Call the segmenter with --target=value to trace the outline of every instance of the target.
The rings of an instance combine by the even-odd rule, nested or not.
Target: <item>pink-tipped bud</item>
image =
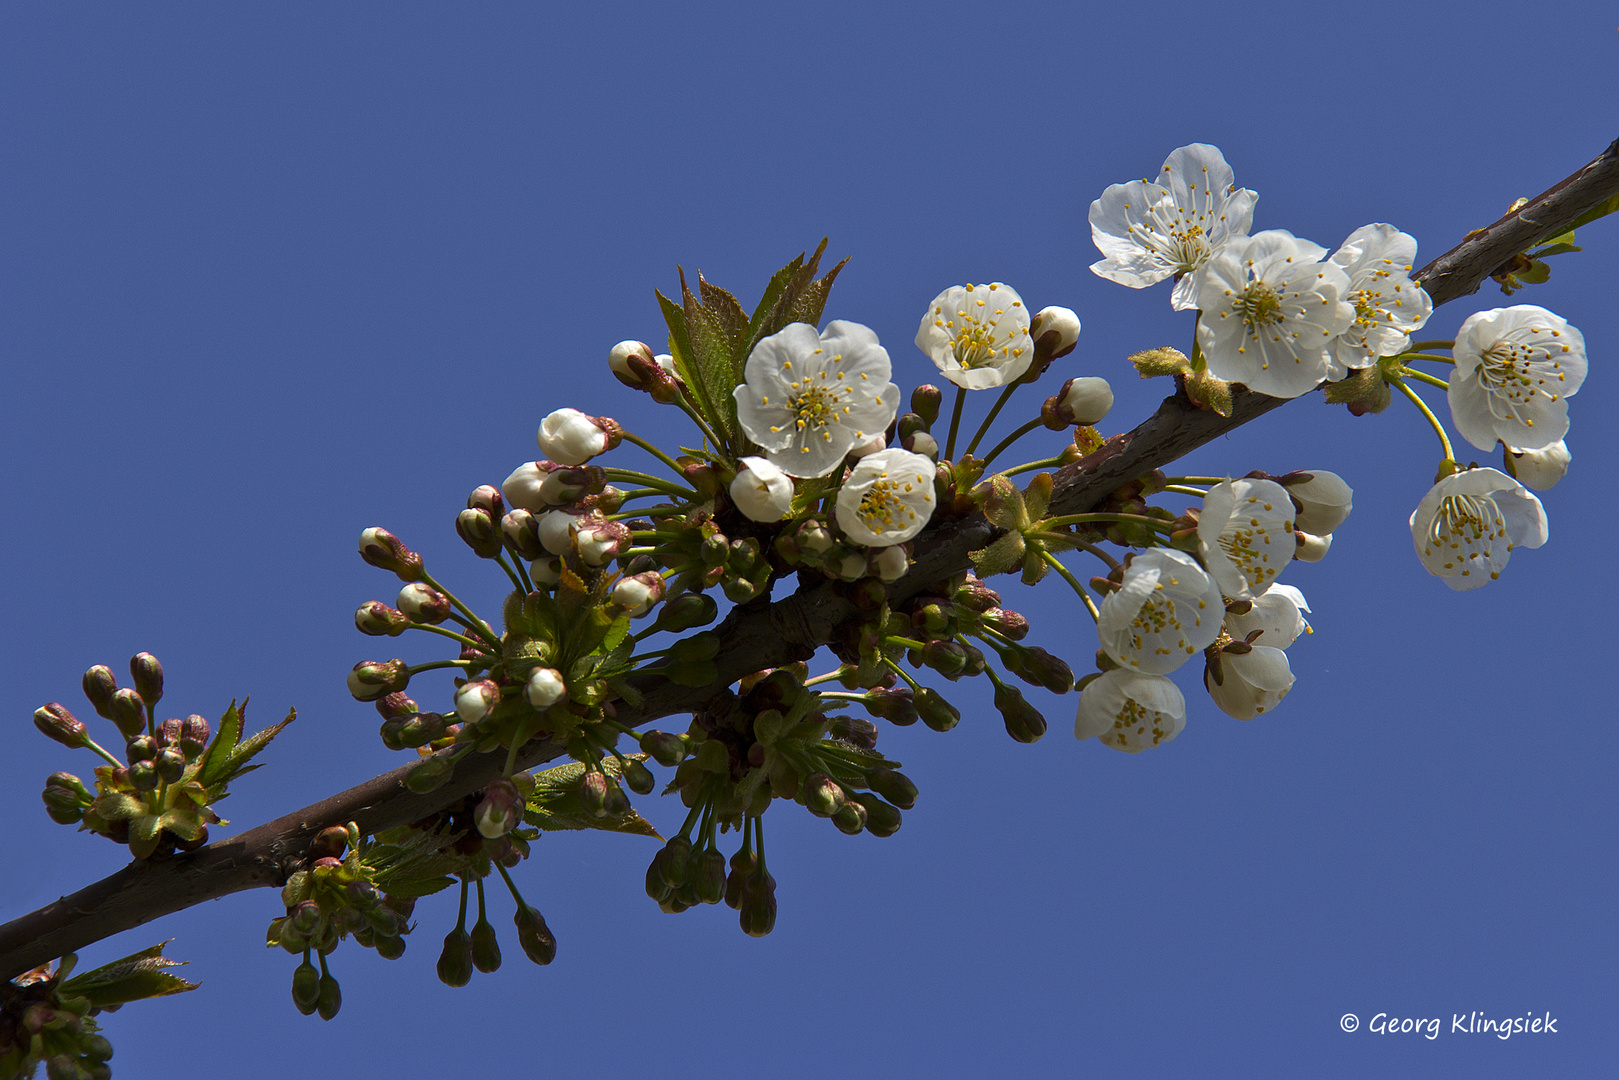
[[[581,560],[589,566],[603,566],[633,545],[630,531],[623,523],[597,520],[582,522],[576,536],[576,542]]]
[[[355,615],[355,625],[360,632],[369,636],[398,636],[408,629],[410,618],[406,614],[379,601],[368,601],[357,609]]]
[[[359,542],[359,553],[367,563],[395,573],[401,580],[409,582],[421,579],[423,567],[421,557],[403,544],[394,534],[383,528],[369,528],[362,533]]]
[[[499,527],[496,520],[487,509],[480,508],[467,508],[457,515],[455,526],[457,533],[480,558],[494,558],[499,554],[503,546]]]
[[[193,714],[182,720],[177,745],[188,760],[194,759],[205,750],[211,736],[211,726],[208,720],[200,715]]]
[[[467,500],[467,508],[472,509],[481,509],[486,511],[497,520],[505,513],[507,508],[501,490],[491,485],[481,485],[470,494]]]
[[[1075,348],[1081,329],[1081,321],[1074,311],[1065,307],[1049,306],[1036,313],[1030,323],[1029,336],[1035,347],[1035,356],[1030,368],[1042,370],[1053,360],[1068,355]]]
[[[1064,427],[1074,425],[1094,425],[1101,422],[1111,410],[1114,400],[1113,394],[1107,380],[1099,377],[1082,377],[1067,380],[1055,396],[1047,401],[1049,405]],[[1042,417],[1046,415],[1047,410],[1042,409]]]
[[[399,592],[396,601],[399,610],[411,620],[431,625],[436,625],[446,620],[452,612],[452,603],[444,594],[420,582],[406,584]]]
[[[616,378],[625,385],[637,389],[648,390],[644,374],[647,368],[657,369],[656,359],[651,347],[642,341],[626,340],[614,345],[609,354],[609,367]],[[636,359],[641,360],[639,364],[631,363]]]
[[[395,717],[412,715],[418,712],[418,704],[402,691],[389,693],[376,700],[375,704],[380,715],[385,719],[391,719]]]
[[[519,558],[529,562],[547,554],[539,539],[538,522],[533,513],[525,509],[516,509],[509,512],[501,519],[500,528],[503,545]]]
[[[146,705],[138,693],[130,688],[119,689],[114,695],[110,707],[111,718],[127,739],[133,737],[146,728]]]
[[[555,669],[547,667],[539,667],[532,672],[524,688],[525,697],[531,706],[537,709],[546,709],[565,700],[567,696],[567,688],[561,673]]]
[[[505,835],[520,822],[524,801],[514,784],[508,779],[497,779],[486,788],[483,798],[474,810],[474,820],[480,835],[490,839],[496,839]]]
[[[634,619],[648,613],[663,597],[666,586],[661,574],[654,571],[626,577],[615,584],[610,595],[612,603]]]
[[[607,418],[591,417],[575,409],[565,408],[554,411],[543,419],[538,432],[538,443],[547,458],[565,465],[580,465],[616,446],[615,433],[621,437],[621,430]]]

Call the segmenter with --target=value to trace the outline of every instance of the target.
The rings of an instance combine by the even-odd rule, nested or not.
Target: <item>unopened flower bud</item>
[[[932,688],[924,687],[915,692],[914,698],[917,710],[923,722],[931,729],[942,732],[947,731],[956,726],[960,719],[960,712]]]
[[[870,561],[871,567],[882,582],[891,583],[904,576],[909,567],[909,558],[903,545],[893,545],[879,549]]]
[[[986,625],[991,627],[1010,640],[1019,641],[1027,636],[1029,629],[1028,618],[1017,612],[999,608],[993,608],[982,613],[981,617]]]
[[[158,740],[153,736],[142,734],[128,741],[126,748],[126,760],[132,764],[138,761],[152,761],[160,748]]]
[[[1076,313],[1069,308],[1057,306],[1048,306],[1035,314],[1030,322],[1029,336],[1034,345],[1035,353],[1030,370],[1044,370],[1044,365],[1055,359],[1068,355],[1075,348],[1081,329],[1081,322]]]
[[[867,809],[858,801],[848,800],[831,817],[832,822],[839,830],[847,835],[857,835],[865,829],[867,820]]]
[[[537,529],[541,544],[547,552],[557,556],[565,556],[571,551],[574,534],[584,521],[583,515],[561,510],[550,510],[538,517]]]
[[[352,696],[358,701],[373,701],[388,693],[405,689],[409,681],[408,667],[402,659],[394,659],[385,662],[365,661],[356,664],[347,677],[348,689]]]
[[[420,555],[410,550],[393,533],[381,528],[370,528],[361,533],[358,552],[367,563],[395,573],[404,582],[420,580],[422,573],[422,561]]]
[[[440,957],[437,963],[437,975],[441,982],[452,987],[466,986],[470,980],[473,968],[472,945],[470,936],[463,927],[458,926],[445,937]]]
[[[930,384],[922,384],[913,390],[910,400],[910,411],[922,417],[929,427],[937,421],[942,400],[942,392],[938,387]]]
[[[854,801],[865,810],[864,828],[875,837],[884,838],[894,835],[901,827],[903,815],[898,808],[886,802],[875,794],[868,792],[855,793]]]
[[[561,673],[554,668],[540,667],[532,670],[524,690],[525,697],[533,708],[543,710],[565,700],[567,696],[567,689]]]
[[[823,772],[815,772],[804,778],[800,783],[799,798],[811,813],[821,817],[830,817],[842,808],[846,800],[843,790],[839,784]]]
[[[160,780],[166,783],[174,783],[179,781],[184,774],[186,763],[184,755],[175,747],[166,747],[158,753],[154,761],[155,768]]]
[[[457,533],[480,558],[493,558],[499,554],[503,546],[501,532],[496,519],[488,510],[480,508],[468,508],[458,514],[455,525]]]
[[[475,724],[484,719],[499,702],[501,697],[500,687],[491,680],[479,679],[468,683],[457,689],[455,696],[455,712],[462,721]]]
[[[983,613],[1000,606],[1002,602],[1000,594],[985,584],[975,576],[969,574],[964,583],[954,591],[953,602],[976,612]]]
[[[959,643],[946,640],[934,640],[926,643],[921,655],[922,663],[948,678],[960,675],[967,664],[967,654]]]
[[[380,715],[387,719],[412,715],[418,712],[418,706],[404,691],[390,693],[376,700],[375,705]]]
[[[774,927],[777,911],[774,880],[767,874],[750,876],[744,881],[739,912],[741,929],[749,936],[760,937],[768,935]]]
[[[145,703],[133,689],[125,688],[119,690],[114,694],[109,710],[112,719],[122,733],[128,738],[146,730],[146,718]]]
[[[1007,662],[1008,669],[1031,684],[1041,686],[1057,694],[1067,693],[1074,686],[1072,670],[1066,662],[1040,647],[1019,646],[1008,653]]]
[[[814,556],[822,555],[831,550],[836,542],[831,533],[821,521],[812,518],[805,521],[800,525],[795,536],[795,540],[801,552]]]
[[[1299,530],[1294,531],[1296,546],[1294,558],[1299,561],[1310,562],[1318,562],[1325,558],[1332,544],[1332,534],[1316,535]]]
[[[571,407],[554,411],[543,419],[538,432],[538,444],[548,459],[567,465],[583,465],[592,458],[612,448],[613,442],[606,418],[593,418]]]
[[[554,960],[556,953],[556,941],[538,910],[525,903],[520,903],[514,917],[520,946],[528,958],[537,965],[547,965]]]
[[[1094,425],[1100,423],[1111,410],[1114,400],[1110,385],[1105,379],[1098,377],[1081,377],[1067,380],[1053,398],[1055,414],[1063,421],[1064,425]]]
[[[341,826],[332,826],[321,831],[311,842],[309,853],[310,859],[331,858],[341,858],[349,840],[347,830]]]
[[[188,761],[199,756],[206,748],[211,735],[211,724],[201,715],[192,714],[181,722],[179,735],[176,744]]]
[[[58,772],[49,777],[41,794],[49,816],[59,824],[75,824],[82,820],[84,809],[92,803],[93,797],[79,778],[68,773]]]
[[[509,512],[500,519],[499,530],[503,545],[516,556],[526,561],[543,557],[546,553],[539,539],[538,520],[530,511],[520,508]]]
[[[306,959],[295,969],[292,980],[292,996],[295,1004],[301,1013],[308,1015],[314,1012],[320,995],[320,977],[318,969]]]
[[[472,961],[477,970],[484,973],[492,973],[499,969],[501,962],[501,956],[495,930],[485,917],[480,917],[470,933],[471,955]]]
[[[837,562],[835,568],[837,577],[842,580],[852,582],[866,576],[870,568],[867,556],[862,551],[849,551]]]
[[[623,768],[622,773],[625,782],[631,791],[639,795],[648,795],[652,793],[656,786],[655,776],[640,760],[627,760]]]
[[[676,767],[685,757],[685,745],[683,740],[677,735],[657,730],[650,730],[640,735],[640,748],[661,765],[668,767]]]
[[[130,659],[130,669],[134,687],[148,706],[154,706],[162,696],[164,685],[164,675],[162,666],[155,656],[148,652],[141,652]]]
[[[128,770],[129,778],[132,785],[137,791],[146,792],[153,791],[158,787],[160,780],[152,760],[140,760],[130,763]],[[155,848],[155,839],[152,846]]]
[[[561,579],[564,564],[559,557],[551,555],[542,555],[530,563],[530,575],[534,584],[538,586],[556,585]]]
[[[665,602],[660,608],[655,624],[660,631],[678,632],[705,625],[715,620],[718,614],[717,603],[712,596],[702,593],[683,593]]]
[[[994,693],[994,705],[1001,714],[1008,734],[1015,740],[1022,743],[1032,743],[1041,738],[1047,730],[1047,724],[1042,714],[1024,698],[1020,690],[1004,683],[997,683]]]
[[[484,796],[474,811],[474,820],[479,833],[487,838],[494,839],[505,835],[520,822],[524,800],[510,779],[497,779],[485,788]]]
[[[35,727],[49,738],[71,748],[83,747],[90,741],[87,729],[66,707],[56,702],[51,702],[35,711],[34,717]]]
[[[912,692],[908,686],[890,689],[886,688],[876,688],[868,691],[867,711],[872,715],[889,721],[897,726],[909,726],[917,722],[919,718]]]
[[[876,725],[859,717],[845,714],[833,718],[829,733],[833,738],[838,739],[867,750],[873,749],[877,743],[879,733]]]
[[[918,431],[900,440],[902,448],[910,452],[937,460],[940,450],[938,440],[928,431]]]
[[[396,600],[397,608],[413,621],[434,625],[441,623],[451,615],[453,605],[446,595],[423,583],[416,582],[405,585],[400,591]]]
[[[895,770],[880,767],[867,775],[867,788],[902,810],[913,809],[918,792],[916,785],[905,775]]]
[[[407,615],[379,601],[368,601],[357,608],[354,619],[356,628],[363,634],[370,636],[398,636],[408,630],[410,620]]]
[[[398,719],[397,740],[402,747],[413,748],[424,746],[444,737],[447,725],[445,718],[440,713],[428,712]]]
[[[743,515],[754,521],[763,522],[781,521],[790,511],[794,493],[793,479],[765,458],[752,456],[740,458],[741,467],[728,488],[731,500]]]
[[[95,665],[86,671],[82,679],[83,692],[97,713],[104,718],[112,719],[111,708],[112,700],[117,691],[116,679],[110,669],[105,665]]]
[[[656,367],[656,360],[651,348],[644,342],[626,339],[613,346],[609,354],[609,368],[620,382],[635,389],[644,389],[644,379],[641,371],[647,363]],[[642,365],[631,366],[631,358],[639,358],[643,361]]]
[[[611,602],[633,618],[638,618],[648,613],[663,597],[666,586],[662,575],[657,572],[648,572],[625,577],[615,584],[610,594]]]

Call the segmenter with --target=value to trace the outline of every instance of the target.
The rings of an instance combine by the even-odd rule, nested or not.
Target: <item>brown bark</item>
[[[280,885],[320,829],[354,820],[365,833],[421,819],[464,798],[500,775],[504,754],[485,754],[464,759],[450,782],[428,795],[413,794],[402,785],[408,765],[241,834],[215,842],[194,853],[139,861],[100,881],[0,927],[0,978],[9,978],[106,937],[201,902],[251,888]],[[693,709],[744,674],[811,656],[857,610],[828,583],[801,590],[774,602],[735,608],[720,625],[719,680],[704,689],[677,686],[650,670],[634,677],[645,698],[638,708],[620,708],[619,719],[632,726]],[[1230,418],[1196,409],[1182,394],[1166,398],[1152,417],[1082,460],[1057,472],[1051,513],[1085,513],[1120,484],[1162,466],[1286,402],[1238,388]],[[1437,306],[1476,291],[1485,278],[1516,254],[1565,229],[1578,216],[1619,191],[1618,140],[1594,161],[1513,213],[1476,232],[1416,273]],[[935,527],[917,540],[913,570],[890,590],[902,597],[969,567],[968,552],[987,545],[995,531],[980,515]],[[521,768],[528,769],[562,756],[562,746],[546,741],[529,744],[518,757]]]

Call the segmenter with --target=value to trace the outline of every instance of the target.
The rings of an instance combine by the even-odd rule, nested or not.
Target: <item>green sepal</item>
[[[984,578],[1008,572],[1021,565],[1025,552],[1025,543],[1021,532],[1010,531],[986,547],[969,553],[969,557],[973,563],[977,576]]]
[[[186,992],[197,988],[197,984],[168,973],[163,969],[183,965],[187,962],[165,959],[161,952],[170,941],[165,941],[119,960],[76,976],[61,984],[58,992],[63,996],[83,997],[96,1009],[115,1008],[132,1001]]]

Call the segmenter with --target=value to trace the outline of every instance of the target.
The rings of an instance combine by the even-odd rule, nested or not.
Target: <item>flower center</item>
[[[1264,328],[1280,323],[1284,318],[1281,299],[1270,285],[1262,281],[1255,281],[1234,301],[1233,306],[1250,332],[1257,336]]]
[[[1132,733],[1139,738],[1150,730],[1152,734],[1150,744],[1156,747],[1163,742],[1165,734],[1161,721],[1162,714],[1155,710],[1147,707],[1131,698],[1126,698],[1115,719],[1114,731],[1122,735]]]
[[[909,484],[903,485],[889,479],[884,473],[863,495],[858,514],[862,522],[874,533],[900,531],[916,518],[914,510],[904,502],[903,494],[911,489]]]
[[[800,431],[810,428],[821,429],[823,439],[830,439],[830,435],[824,429],[837,421],[840,415],[848,413],[850,408],[844,401],[853,394],[852,388],[842,382],[842,372],[837,372],[837,378],[829,380],[827,371],[823,369],[790,383],[789,407],[793,415],[796,428]]]
[[[1498,541],[1506,541],[1505,554],[1509,555],[1514,546],[1508,538],[1503,518],[1496,502],[1488,496],[1456,494],[1443,497],[1425,538],[1431,554],[1434,549],[1450,554],[1450,560],[1442,565],[1448,570],[1459,569],[1462,577],[1472,574],[1468,564],[1482,558],[1483,564],[1489,567],[1492,579],[1499,578],[1495,547]]]
[[[1486,394],[1491,413],[1498,418],[1519,420],[1532,427],[1534,418],[1524,415],[1521,411],[1533,405],[1538,396],[1555,402],[1561,395],[1545,386],[1548,382],[1560,384],[1566,379],[1557,361],[1551,361],[1551,351],[1541,346],[1501,340],[1483,352],[1474,376]]]

